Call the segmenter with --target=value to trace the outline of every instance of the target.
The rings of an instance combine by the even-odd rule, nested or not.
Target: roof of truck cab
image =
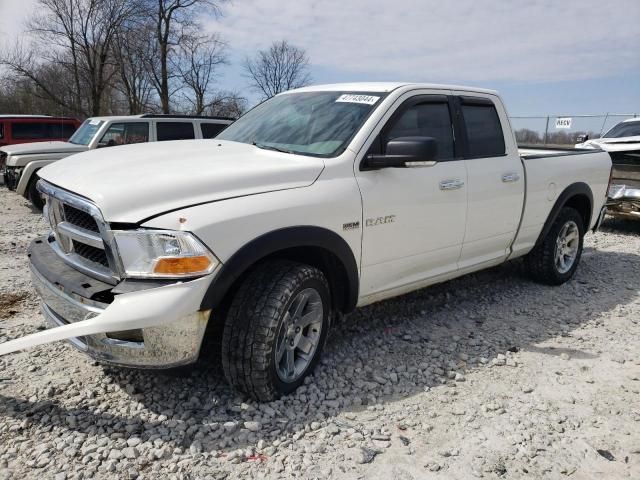
[[[354,83],[342,83],[318,85],[309,86],[289,91],[290,92],[332,91],[367,92],[375,92],[386,93],[400,88],[407,87],[428,89],[449,90],[456,90],[497,95],[497,91],[475,87],[453,85],[425,83],[405,82],[356,82]]]

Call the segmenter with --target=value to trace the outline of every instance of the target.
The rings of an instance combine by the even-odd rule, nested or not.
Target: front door
[[[456,270],[465,231],[467,200],[466,182],[467,178],[465,163],[456,149],[453,130],[450,99],[445,95],[413,95],[401,104],[382,129],[367,153],[383,154],[386,143],[393,138],[415,136],[436,138],[438,146],[437,161],[432,165],[409,168],[387,168],[368,171],[356,167],[356,177],[361,191],[363,206],[363,232],[360,295],[381,298],[399,293],[420,281]]]

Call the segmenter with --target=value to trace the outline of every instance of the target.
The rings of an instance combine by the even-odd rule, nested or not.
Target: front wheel
[[[537,281],[551,285],[560,285],[573,277],[578,266],[583,251],[584,225],[582,217],[574,208],[563,207],[546,236],[526,257],[525,262],[532,277]]]
[[[44,200],[41,193],[36,188],[39,177],[34,173],[29,183],[28,188],[28,198],[32,204],[37,210],[42,211],[44,206]]]
[[[313,370],[320,356],[329,327],[330,309],[330,294],[326,278],[321,271],[311,266],[285,260],[276,260],[263,263],[250,273],[236,292],[226,316],[222,344],[222,363],[226,378],[232,387],[249,395],[259,401],[270,401],[295,390]]]

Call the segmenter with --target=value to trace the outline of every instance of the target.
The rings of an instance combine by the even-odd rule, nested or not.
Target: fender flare
[[[588,224],[584,226],[587,232],[589,228],[593,214],[593,194],[591,188],[585,182],[577,182],[566,187],[556,200],[549,214],[542,230],[536,241],[535,246],[538,246],[545,238],[559,214],[561,209],[564,207],[569,199],[577,195],[585,195],[588,199],[590,208],[588,217]]]
[[[16,192],[26,198],[28,197],[28,187],[32,177],[38,170],[58,160],[34,160],[25,165],[16,188]]]
[[[347,313],[355,309],[358,300],[359,284],[359,272],[357,263],[351,248],[341,236],[334,232],[325,228],[313,226],[298,226],[284,228],[268,232],[252,240],[241,248],[222,264],[220,272],[215,276],[202,301],[201,310],[214,309],[219,306],[235,282],[249,269],[259,261],[275,253],[292,248],[307,247],[317,247],[335,256],[341,264],[347,279],[344,295],[343,312]]]

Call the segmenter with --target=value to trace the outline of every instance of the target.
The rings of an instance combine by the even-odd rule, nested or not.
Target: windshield
[[[244,143],[253,144],[261,148],[271,149],[305,155],[331,157],[341,153],[384,95],[380,93],[333,92],[304,92],[279,95],[259,105],[225,129],[216,138]]]
[[[640,121],[635,122],[623,122],[616,125],[609,131],[605,134],[603,138],[616,138],[636,136],[640,136]]]
[[[100,128],[104,122],[99,120],[91,119],[86,119],[83,123],[74,133],[69,140],[70,143],[81,145],[88,145],[91,141],[95,134]]]

